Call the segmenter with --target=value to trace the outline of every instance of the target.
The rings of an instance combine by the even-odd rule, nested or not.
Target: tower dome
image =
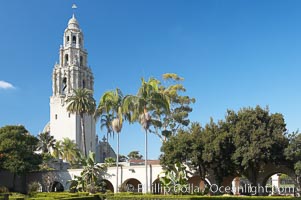
[[[79,24],[76,18],[75,17],[74,13],[72,17],[69,21],[68,24],[68,28],[71,29],[79,29]]]

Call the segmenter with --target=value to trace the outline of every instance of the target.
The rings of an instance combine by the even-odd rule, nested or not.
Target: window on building
[[[86,84],[84,79],[82,83],[83,88],[86,88]]]
[[[65,65],[68,65],[69,58],[68,54],[65,54]]]
[[[73,36],[72,39],[72,43],[75,44],[76,44],[76,36]]]
[[[65,93],[67,86],[67,79],[68,78],[64,77],[62,83],[62,94],[66,94]]]
[[[80,56],[80,66],[83,66],[83,58],[84,57]]]
[[[56,113],[55,116],[56,121],[58,117]]]

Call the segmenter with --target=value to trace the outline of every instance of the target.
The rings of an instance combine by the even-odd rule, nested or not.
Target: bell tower
[[[64,138],[69,138],[75,141],[79,148],[82,149],[82,142],[80,122],[80,117],[77,115],[68,113],[66,108],[67,106],[65,102],[68,97],[73,95],[73,89],[86,88],[93,91],[94,81],[93,73],[87,63],[87,52],[84,48],[84,37],[74,13],[72,17],[69,21],[68,25],[64,32],[63,39],[63,45],[61,45],[59,52],[59,63],[55,64],[52,75],[52,95],[50,98],[50,132],[56,140],[61,140]],[[84,117],[87,152],[96,150],[95,143],[96,143],[95,124],[94,116],[85,115]]]

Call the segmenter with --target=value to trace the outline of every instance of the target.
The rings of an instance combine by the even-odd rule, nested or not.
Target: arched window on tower
[[[84,57],[80,56],[80,66],[83,66],[83,58]]]
[[[82,83],[83,88],[86,88],[86,84],[84,79]]]
[[[65,54],[65,65],[68,65],[69,59],[69,58],[68,54]]]
[[[67,86],[67,79],[68,78],[64,77],[62,83],[62,93],[64,96]]]
[[[67,44],[69,44],[70,38],[71,37],[67,36],[66,39]]]
[[[76,36],[73,36],[72,39],[72,43],[75,44],[76,44]]]
[[[79,39],[79,45],[82,45],[82,41],[80,36]]]

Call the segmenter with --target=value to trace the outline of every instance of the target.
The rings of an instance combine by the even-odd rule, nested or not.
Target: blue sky
[[[77,3],[76,16],[84,33],[85,39],[85,47],[88,52],[88,62],[94,72],[95,80],[95,99],[98,101],[103,92],[119,87],[125,94],[135,94],[140,84],[140,77],[151,77],[160,78],[163,73],[172,72],[186,78],[183,83],[187,90],[186,94],[197,99],[189,119],[206,124],[212,116],[216,120],[224,118],[227,109],[237,110],[242,107],[269,106],[271,112],[279,112],[284,114],[289,131],[296,131],[300,126],[301,106],[300,102],[301,46],[301,1],[295,0],[178,0],[92,0],[88,1],[50,0],[12,0],[1,2],[0,11],[1,38],[0,51],[0,126],[11,124],[23,124],[35,136],[49,120],[49,99],[51,95],[51,75],[53,66],[58,59],[59,47],[62,43],[63,32],[72,14],[71,4]],[[138,125],[130,125],[126,123],[121,134],[120,153],[126,155],[132,150],[139,150],[143,155],[144,149],[144,134]],[[161,143],[157,136],[149,135],[149,158],[158,159]],[[101,132],[97,124],[97,133],[101,138],[106,132]],[[111,144],[115,148],[116,140],[111,139]]]

